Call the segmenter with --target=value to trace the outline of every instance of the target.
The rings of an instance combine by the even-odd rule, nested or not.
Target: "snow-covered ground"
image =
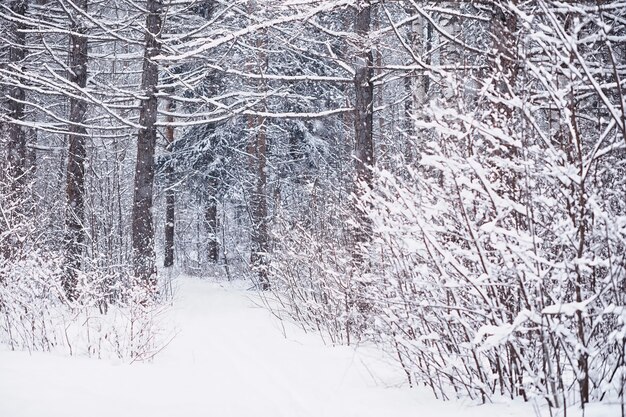
[[[255,295],[236,286],[186,278],[179,280],[174,304],[162,325],[178,335],[151,363],[127,364],[82,358],[57,356],[52,354],[0,351],[0,417],[143,417],[191,417],[200,416],[223,417],[388,417],[494,417],[549,416],[548,409],[535,410],[531,404],[516,402],[479,406],[460,401],[442,402],[435,400],[428,391],[406,388],[402,374],[391,360],[374,348],[334,347],[324,345],[318,336],[305,333],[296,326],[278,321],[266,310],[258,306]],[[619,408],[604,408],[589,409],[587,416],[618,417]],[[568,409],[568,416],[579,414]]]

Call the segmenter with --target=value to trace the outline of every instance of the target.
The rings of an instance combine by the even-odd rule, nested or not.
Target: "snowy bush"
[[[350,218],[318,213],[319,217],[332,219],[327,230],[288,223],[281,232],[288,242],[276,249],[275,280],[281,283],[279,292],[297,317],[338,334],[369,338],[389,347],[404,368],[410,381],[428,386],[438,397],[465,396],[484,401],[498,395],[542,399],[555,408],[624,396],[625,381],[626,235],[624,154],[622,87],[617,85],[615,63],[621,58],[612,48],[606,32],[624,33],[621,23],[610,28],[588,14],[590,9],[570,7],[565,3],[526,4],[502,6],[503,22],[517,28],[515,33],[503,31],[492,56],[463,52],[464,72],[437,71],[429,76],[437,86],[414,121],[411,155],[419,154],[418,162],[374,169],[374,182],[364,186],[356,213],[366,213],[372,230],[367,243],[359,247],[345,230]],[[472,53],[489,46],[472,37]]]
[[[332,343],[349,343],[362,319],[355,308],[353,296],[355,295],[351,251],[348,230],[336,227],[344,222],[347,217],[344,210],[321,210],[313,205],[306,219],[289,217],[287,213],[281,213],[275,218],[273,230],[277,239],[271,263],[273,291],[284,307],[286,312],[296,320],[305,323],[327,335]],[[314,233],[302,225],[315,222]],[[344,244],[336,245],[337,240]]]
[[[444,188],[433,194],[424,193],[425,182],[417,178],[412,182],[400,182],[388,173],[380,173],[377,195],[371,195],[374,236],[371,253],[381,278],[374,283],[379,294],[373,322],[380,339],[393,346],[410,376],[431,387],[437,395],[446,398],[451,390],[484,399],[495,394],[541,396],[557,407],[572,397],[571,386],[584,380],[582,365],[589,376],[590,395],[596,399],[619,394],[623,383],[620,370],[624,359],[623,318],[625,267],[621,259],[610,254],[623,252],[623,235],[614,240],[598,237],[598,244],[588,256],[599,265],[613,265],[612,269],[604,269],[605,276],[586,280],[582,290],[586,298],[576,302],[576,279],[571,266],[577,262],[561,242],[558,250],[547,243],[559,240],[545,237],[553,232],[554,222],[533,224],[530,232],[513,227],[514,204],[502,198],[478,178],[476,163],[459,161],[441,164]],[[536,212],[557,214],[556,207],[533,207]],[[493,207],[480,202],[495,201]],[[466,230],[464,239],[458,230]]]
[[[603,95],[595,79],[605,75],[588,73],[598,51],[614,54],[603,36],[603,25],[575,26],[576,18],[585,19],[584,11],[543,8],[532,17],[514,8],[510,11],[523,24],[517,38],[520,61],[496,61],[492,78],[476,78],[481,94],[467,93],[463,79],[451,76],[440,79],[449,95],[433,100],[416,126],[424,134],[417,146],[422,155],[418,165],[402,175],[382,171],[363,205],[375,226],[368,254],[379,297],[373,320],[380,337],[396,348],[399,358],[412,376],[430,386],[437,395],[445,398],[450,390],[484,400],[494,394],[529,397],[540,396],[556,407],[623,395],[624,337],[623,309],[626,304],[626,263],[623,255],[626,245],[623,167],[623,137],[617,134],[616,123],[624,118],[623,109]],[[578,49],[572,49],[572,39],[576,39]],[[513,73],[525,82],[510,79]]]
[[[69,355],[136,360],[149,359],[159,348],[163,341],[158,318],[164,307],[156,303],[146,303],[147,295],[139,286],[123,290],[123,296],[113,302],[107,293],[101,291],[108,278],[83,275],[80,282],[81,296],[78,300],[70,302],[66,299],[61,280],[62,272],[56,260],[49,260],[40,254],[30,253],[27,259],[10,262],[6,260],[0,262],[0,343],[14,350],[51,351]]]
[[[149,359],[159,348],[164,340],[159,327],[159,316],[164,306],[147,293],[146,289],[130,278],[130,274],[121,276],[116,272],[114,276],[107,268],[99,269],[92,265],[89,272],[81,272],[78,276],[79,297],[75,300],[68,300],[63,285],[62,252],[47,249],[37,239],[36,219],[29,211],[30,201],[20,196],[16,189],[0,183],[0,205],[2,229],[0,231],[0,343],[14,350],[47,351],[100,358],[117,358],[135,361]]]

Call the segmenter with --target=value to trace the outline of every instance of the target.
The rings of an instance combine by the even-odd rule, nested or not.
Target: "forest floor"
[[[217,283],[195,279],[177,279],[174,302],[163,318],[163,327],[176,337],[149,363],[125,363],[42,353],[12,352],[0,349],[0,417],[194,417],[198,416],[231,417],[416,417],[510,417],[550,416],[547,408],[536,409],[531,403],[509,402],[480,406],[467,401],[438,402],[427,390],[408,388],[402,373],[389,357],[373,347],[328,346],[324,344],[318,335],[307,333],[293,324],[280,322],[267,310],[261,307],[256,293],[245,290],[243,284]],[[585,415],[617,417],[617,408],[593,408]],[[581,413],[568,410],[568,417]]]

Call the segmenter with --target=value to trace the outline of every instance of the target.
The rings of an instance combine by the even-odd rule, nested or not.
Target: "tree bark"
[[[419,130],[415,128],[415,119],[423,119],[426,115],[422,112],[425,104],[428,100],[428,94],[429,74],[425,72],[406,75],[404,81],[404,85],[407,98],[404,103],[404,128],[406,132],[406,139],[404,152],[406,160],[409,165],[414,166],[420,158],[420,148],[415,146],[414,140],[418,137],[421,137]],[[431,49],[432,28],[428,21],[423,17],[418,17],[409,27],[408,44],[417,56],[422,58],[425,63],[429,63],[430,59],[430,54],[424,53]],[[411,56],[407,65],[414,65],[414,58]],[[407,6],[406,13],[412,13],[413,9]]]
[[[356,57],[354,82],[355,86],[355,110],[354,114],[355,150],[356,188],[357,196],[361,196],[365,189],[372,187],[372,181],[373,177],[371,169],[374,162],[373,125],[373,111],[374,85],[372,81],[373,73],[373,54],[369,39],[369,35],[371,24],[371,5],[369,0],[359,0],[357,4],[357,11],[355,23],[355,29],[358,39],[362,42]],[[356,209],[358,223],[354,238],[355,242],[354,254],[357,261],[361,262],[360,245],[368,241],[371,235],[371,226],[366,212],[360,208]]]
[[[505,10],[500,6],[494,6],[495,8],[492,20],[492,30],[494,41],[494,45],[497,52],[497,60],[494,64],[494,68],[497,68],[504,73],[497,86],[498,92],[505,96],[510,96],[511,92],[509,88],[514,86],[516,81],[519,70],[519,66],[517,63],[518,56],[516,42],[517,18],[515,14]],[[513,116],[513,109],[505,103],[498,103],[497,107],[499,112],[503,114],[509,119]]]
[[[256,177],[256,181],[255,188],[252,193],[251,204],[252,229],[251,234],[251,264],[253,269],[256,273],[259,280],[259,285],[262,290],[266,290],[270,288],[267,266],[267,254],[269,250],[269,237],[267,221],[268,213],[266,190],[267,186],[267,175],[266,171],[267,159],[267,138],[264,118],[253,116],[249,116],[249,128],[253,131],[253,135],[249,144],[248,151],[250,155],[252,169]]]
[[[267,291],[270,287],[268,268],[269,236],[268,226],[267,185],[267,134],[264,117],[249,115],[248,120],[248,127],[252,133],[248,147],[251,169],[257,179],[251,195],[251,218],[252,222],[251,239],[251,266],[257,276],[260,289]],[[264,73],[267,66],[267,56],[264,51],[266,44],[266,35],[263,31],[257,35],[256,43],[257,51],[257,61],[260,68],[260,73]],[[257,11],[258,5],[255,0],[250,0],[248,4],[248,11],[252,13]],[[266,88],[265,83],[262,79],[260,86],[264,91]]]
[[[8,174],[12,189],[16,196],[21,196],[25,183],[26,165],[27,161],[26,140],[26,133],[24,127],[20,125],[24,118],[25,104],[24,106],[25,94],[24,89],[16,85],[10,88],[8,105],[10,118],[16,122],[9,125],[8,161]],[[21,66],[26,56],[26,38],[23,23],[16,22],[13,28],[13,42],[9,49],[9,64],[17,66]],[[27,7],[27,0],[15,0],[10,3],[10,10],[21,18],[26,15]]]
[[[163,266],[166,268],[174,266],[175,245],[174,243],[175,227],[175,194],[173,189],[174,181],[174,169],[170,160],[165,169],[166,182],[165,199],[165,225],[164,229],[165,247],[164,261]],[[171,154],[173,150],[173,146],[175,129],[172,125],[168,125],[165,132],[166,146],[166,151]],[[167,111],[171,113],[174,109],[173,100],[169,99],[167,105]],[[173,123],[173,116],[167,115],[167,123]]]
[[[208,242],[208,260],[212,263],[217,263],[219,259],[219,242],[217,238],[217,203],[216,199],[218,179],[214,177],[209,180],[209,198],[205,213],[205,219],[209,235]]]
[[[7,127],[8,138],[6,159],[6,167],[0,171],[8,198],[9,205],[17,215],[24,212],[24,203],[27,167],[26,130],[20,123],[25,119],[25,90],[18,85],[10,85],[7,90],[7,104],[8,116],[11,121]],[[11,23],[9,35],[11,37],[8,55],[9,66],[21,67],[26,56],[26,38],[24,30],[24,25],[20,22]],[[0,249],[3,257],[8,259],[14,256],[19,252],[20,242],[11,236],[7,239],[3,239]],[[26,14],[28,4],[26,0],[14,0],[9,5],[10,10],[22,19]],[[13,226],[12,221],[3,216],[2,227],[10,230]]]
[[[158,81],[158,64],[152,59],[160,53],[161,45],[159,39],[162,24],[161,17],[161,0],[147,0],[147,7],[148,13],[146,21],[145,47],[142,76],[142,88],[144,97],[141,101],[139,123],[141,127],[138,134],[137,149],[137,158],[135,170],[133,207],[132,216],[132,238],[134,274],[136,279],[140,280],[152,291],[156,291],[156,276],[154,241],[154,231],[152,211],[153,203],[153,190],[155,170],[155,163],[154,158],[157,133],[156,123],[158,102],[156,96]]]
[[[85,237],[84,220],[85,168],[86,151],[85,146],[85,138],[88,130],[83,126],[88,103],[75,95],[70,97],[69,132],[68,136],[69,144],[66,185],[66,196],[67,200],[65,224],[66,228],[64,275],[63,285],[68,299],[74,301],[77,297],[78,272],[81,268],[81,256]],[[70,68],[69,81],[80,89],[85,89],[87,80],[88,41],[85,35],[86,30],[84,26],[79,23],[81,18],[72,22],[72,33],[70,37]],[[87,11],[87,0],[76,0],[75,5],[82,10]]]

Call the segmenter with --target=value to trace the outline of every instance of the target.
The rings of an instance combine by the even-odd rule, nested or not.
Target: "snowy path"
[[[187,417],[204,416],[227,417],[402,417],[407,416],[440,417],[461,415],[465,417],[534,415],[530,408],[504,404],[487,408],[435,401],[426,393],[399,387],[403,381],[401,373],[389,364],[374,350],[356,351],[352,348],[324,346],[316,335],[306,334],[294,326],[287,325],[287,339],[283,335],[280,323],[265,310],[254,305],[245,291],[197,280],[182,279],[174,307],[166,320],[174,324],[180,332],[170,345],[150,364],[127,365],[95,360],[18,352],[0,352],[0,417]]]

